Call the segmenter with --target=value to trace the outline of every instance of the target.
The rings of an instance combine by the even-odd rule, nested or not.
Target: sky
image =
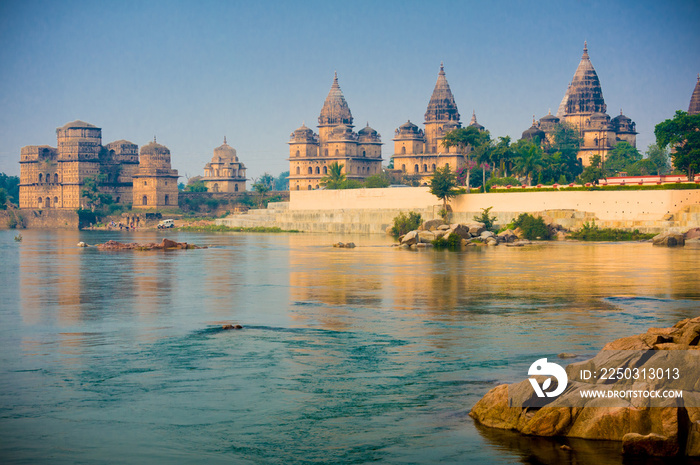
[[[176,1],[56,1],[0,0],[0,172],[19,176],[20,148],[27,145],[56,145],[56,127],[80,119],[102,128],[103,145],[122,138],[142,146],[154,139],[170,148],[173,168],[178,169],[182,181],[201,174],[225,136],[247,168],[249,180],[268,172],[275,176],[289,169],[289,134],[304,123],[313,129],[336,72],[358,130],[368,123],[382,135],[384,165],[392,155],[394,130],[408,120],[421,124],[442,61],[464,125],[474,112],[493,137],[509,135],[515,140],[530,126],[533,118],[555,113],[581,58],[584,40],[600,81],[610,117],[622,112],[637,123],[637,146],[642,153],[654,142],[653,127],[680,109],[686,111],[700,70],[700,2],[694,1],[430,1]]]

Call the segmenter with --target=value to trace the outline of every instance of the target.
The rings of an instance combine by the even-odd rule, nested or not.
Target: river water
[[[606,342],[700,314],[700,247],[658,248],[646,243],[551,243],[524,248],[478,248],[461,252],[396,250],[383,236],[345,236],[298,234],[226,234],[159,232],[22,231],[24,241],[14,242],[15,231],[0,231],[0,463],[281,463],[593,463],[597,465],[622,463],[618,443],[579,441],[572,453],[559,450],[562,440],[540,440],[477,427],[467,412],[494,385],[523,380],[532,361],[566,352],[584,357],[594,355]],[[202,250],[105,252],[75,247],[80,240],[93,244],[111,239],[142,242],[160,241],[162,236],[210,247]],[[339,240],[356,242],[356,249],[335,249],[329,246]],[[225,323],[242,323],[243,330],[221,331]]]

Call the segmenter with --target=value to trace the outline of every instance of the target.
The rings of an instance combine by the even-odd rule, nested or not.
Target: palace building
[[[322,178],[327,175],[330,165],[336,162],[340,164],[347,179],[361,181],[369,176],[381,173],[381,135],[368,125],[357,132],[353,131],[353,118],[348,105],[339,86],[336,72],[331,88],[322,108],[318,121],[319,134],[317,134],[303,124],[291,134],[289,143],[290,151],[290,167],[289,190],[311,190],[320,188]]]
[[[457,147],[445,148],[442,143],[445,134],[453,130],[461,127],[460,116],[454,97],[446,78],[442,62],[436,83],[425,114],[424,130],[420,128],[409,120],[396,129],[394,140],[394,152],[392,156],[394,169],[399,170],[404,174],[414,176],[422,183],[426,183],[438,167],[448,166],[455,172],[467,164],[463,155],[459,153]],[[482,131],[484,127],[477,122],[475,112],[468,126],[473,126]]]
[[[46,146],[26,146],[21,149],[20,166],[20,208],[43,209],[72,209],[85,208],[86,204],[81,192],[88,178],[99,178],[100,192],[111,195],[116,204],[132,204],[136,208],[152,208],[178,205],[177,171],[170,168],[170,151],[165,147],[153,142],[142,148],[140,158],[137,145],[125,140],[116,141],[103,146],[101,128],[82,121],[74,121],[57,129],[57,148]]]
[[[214,153],[210,162],[206,164],[204,169],[205,173],[202,179],[208,189],[209,192],[242,192],[246,190],[246,166],[238,159],[236,150],[227,144],[226,137],[224,137],[224,141],[222,145],[214,149]]]
[[[601,84],[596,72],[590,60],[586,43],[584,42],[583,55],[570,84],[559,106],[556,116],[551,115],[551,111],[537,122],[533,116],[533,122],[530,128],[523,132],[522,139],[533,139],[537,138],[542,142],[552,143],[554,131],[558,123],[567,123],[578,129],[583,141],[577,156],[584,166],[588,166],[592,157],[598,154],[603,161],[611,149],[620,141],[625,141],[636,148],[636,130],[635,123],[621,112],[612,119],[606,112],[607,108],[603,96]]]

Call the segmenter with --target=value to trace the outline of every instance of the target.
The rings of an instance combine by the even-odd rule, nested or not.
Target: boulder
[[[517,238],[517,237],[512,230],[508,229],[506,230],[501,232],[497,234],[497,236],[502,242],[513,243]]]
[[[434,233],[430,231],[424,230],[418,232],[418,242],[421,243],[430,243],[436,239],[436,237]]]
[[[418,231],[411,231],[402,237],[400,242],[403,246],[404,245],[410,246],[418,242]]]
[[[495,236],[495,234],[491,231],[486,230],[481,233],[479,237],[483,240],[485,240],[491,237]]]
[[[451,224],[449,230],[447,230],[446,235],[455,234],[463,239],[471,239],[472,235],[469,228],[464,225],[458,224]]]
[[[345,248],[355,248],[356,246],[353,242],[349,242],[345,244]]]
[[[630,456],[655,456],[666,457],[678,455],[679,449],[677,441],[658,434],[652,433],[645,435],[637,433],[626,433],[622,439],[622,443],[623,455]]]
[[[444,224],[437,227],[438,232],[439,231],[448,231],[446,230],[450,229],[450,225]]]
[[[438,229],[439,226],[441,226],[445,225],[445,222],[441,219],[432,219],[434,220],[429,220],[424,222],[418,230],[431,231]]]
[[[652,238],[652,244],[656,246],[664,246],[668,247],[683,246],[685,245],[685,237],[683,234],[671,233],[662,233]]]
[[[489,246],[496,246],[498,245],[498,241],[493,237],[489,237],[486,241],[486,245]]]
[[[88,247],[88,244],[82,241],[77,244],[78,247]]]
[[[697,228],[692,228],[685,232],[684,236],[686,240],[691,240],[700,239],[700,227],[695,227]]]
[[[475,237],[478,237],[482,232],[486,231],[485,225],[482,223],[478,222],[474,222],[467,225],[465,225],[469,230],[470,234]]]

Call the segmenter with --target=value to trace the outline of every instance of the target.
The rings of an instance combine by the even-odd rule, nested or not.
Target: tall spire
[[[698,74],[698,79],[691,98],[689,106],[688,113],[692,115],[700,114],[700,74]]]
[[[425,118],[425,122],[438,121],[453,121],[458,122],[460,117],[454,98],[445,75],[443,63],[441,63],[437,81],[426,111]]]
[[[322,108],[318,121],[320,126],[332,126],[342,124],[352,126],[353,118],[347,103],[339,86],[338,81],[337,72],[335,72],[332,86]]]
[[[560,110],[564,114],[557,116],[562,116],[565,114],[590,113],[606,113],[606,108],[599,79],[595,70],[590,60],[588,53],[587,42],[584,43],[583,55],[561,105]]]

